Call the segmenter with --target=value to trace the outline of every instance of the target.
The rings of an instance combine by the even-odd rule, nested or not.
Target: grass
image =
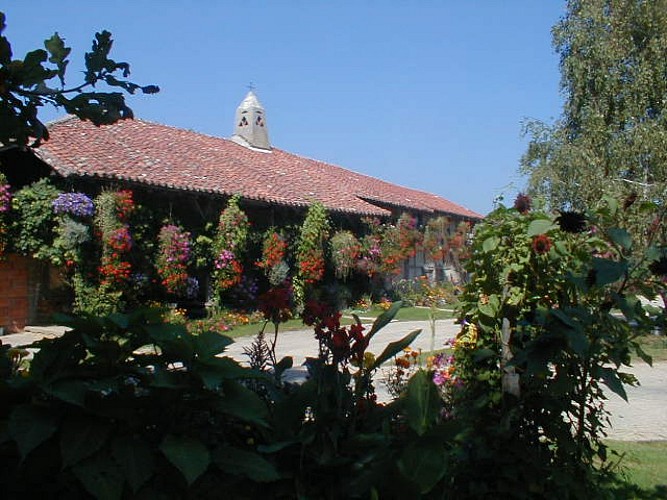
[[[429,321],[431,309],[427,307],[402,307],[399,311],[394,319],[397,321]],[[344,316],[349,316],[353,313],[362,318],[375,318],[385,311],[378,306],[374,306],[368,310],[349,310],[343,311]],[[434,309],[436,320],[447,319],[454,317],[452,309]]]
[[[653,358],[654,363],[655,362],[667,361],[667,337],[664,335],[644,335],[636,339],[644,351]]]
[[[606,443],[611,450],[623,456],[620,466],[623,474],[629,482],[636,485],[645,490],[659,490],[661,486],[667,495],[667,441],[607,441]]]
[[[353,323],[352,312],[361,318],[362,323],[370,323],[381,314],[384,310],[377,306],[373,306],[370,310],[349,310],[343,311],[343,316],[341,319],[341,325],[349,325]],[[414,307],[405,307],[399,310],[395,318],[396,321],[429,321],[430,308]],[[233,338],[256,335],[263,326],[263,322],[235,326],[223,334]],[[299,318],[290,320],[280,325],[280,332],[310,329],[301,322]],[[436,320],[453,318],[453,311],[445,309],[435,309]],[[268,324],[265,330],[265,334],[270,335],[273,331],[273,324]]]

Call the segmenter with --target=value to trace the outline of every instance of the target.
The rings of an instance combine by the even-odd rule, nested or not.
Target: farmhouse
[[[453,229],[460,221],[475,222],[482,217],[477,213],[436,195],[400,186],[334,165],[290,153],[274,147],[270,143],[265,109],[251,90],[237,109],[232,138],[224,139],[139,119],[122,121],[110,126],[98,127],[71,116],[49,124],[50,140],[36,149],[9,148],[0,151],[0,167],[13,191],[46,177],[52,179],[65,191],[80,191],[94,195],[105,189],[131,189],[142,203],[161,211],[170,219],[177,219],[194,232],[217,220],[220,210],[232,195],[240,195],[242,206],[256,227],[280,226],[302,220],[308,207],[315,201],[324,204],[336,226],[354,231],[360,228],[362,218],[372,217],[387,221],[395,220],[401,213],[408,212],[421,224],[433,217],[448,216]],[[18,327],[40,316],[40,303],[54,275],[54,269],[38,265],[28,256],[8,254],[0,264],[0,325]],[[409,277],[421,274],[426,263],[422,254],[405,263],[404,275]]]

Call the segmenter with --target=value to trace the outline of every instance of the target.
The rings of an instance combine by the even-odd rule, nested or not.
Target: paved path
[[[642,384],[638,387],[627,389],[629,404],[611,392],[605,406],[612,414],[609,438],[623,440],[667,440],[667,362],[656,363],[652,368],[638,359],[635,366],[627,370],[635,374]],[[380,331],[373,339],[368,350],[377,355],[391,342],[398,340],[417,328],[423,330],[411,347],[426,351],[431,350],[432,343],[437,348],[441,347],[446,339],[453,338],[460,329],[452,320],[439,320],[436,325],[435,339],[432,341],[429,321],[392,322]],[[295,366],[301,365],[306,357],[317,355],[317,343],[311,330],[280,332],[277,347],[278,358],[289,355],[293,356]],[[62,330],[48,330],[9,335],[0,337],[4,344],[25,345],[45,336],[61,335]],[[243,353],[243,347],[250,345],[255,337],[239,337],[227,350],[228,354],[240,361],[246,361],[247,357]],[[382,399],[388,397],[382,383],[377,379],[378,396]]]
[[[610,391],[605,405],[612,415],[608,438],[612,439],[625,440],[667,440],[667,362],[656,363],[651,367],[638,359],[633,367],[623,369],[635,374],[641,382],[640,387],[626,387],[629,403]],[[373,339],[368,350],[378,355],[388,343],[400,339],[412,330],[421,328],[422,332],[411,347],[426,351],[431,350],[431,336],[429,323],[424,321],[392,322],[379,332]],[[293,356],[295,366],[303,362],[307,356],[315,356],[317,352],[317,343],[311,330],[280,333],[277,346],[278,359],[287,355]],[[436,323],[435,349],[441,347],[446,339],[454,337],[459,330],[459,326],[454,324],[454,320],[441,320]],[[248,360],[243,354],[243,347],[250,345],[254,337],[240,337],[228,350],[233,357],[243,361]],[[378,379],[376,383],[379,400],[385,400],[389,397],[382,383]]]

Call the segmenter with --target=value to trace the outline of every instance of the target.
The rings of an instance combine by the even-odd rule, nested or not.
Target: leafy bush
[[[630,364],[632,352],[650,362],[635,339],[652,328],[652,321],[635,294],[658,284],[646,275],[647,257],[634,260],[632,240],[626,231],[613,225],[618,207],[614,200],[606,200],[601,209],[591,215],[563,212],[558,216],[526,210],[499,208],[478,226],[468,269],[473,277],[461,299],[462,331],[456,343],[456,370],[465,387],[453,410],[466,428],[460,437],[466,445],[460,448],[461,457],[453,472],[452,491],[460,498],[500,494],[508,497],[575,498],[601,498],[601,479],[607,470],[604,438],[608,415],[604,407],[605,391],[612,391],[626,399],[624,385],[637,383],[633,376],[620,370]]]

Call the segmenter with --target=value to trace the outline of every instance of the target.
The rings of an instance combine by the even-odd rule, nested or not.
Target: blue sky
[[[443,0],[269,1],[140,0],[70,1],[1,1],[0,5],[7,17],[7,34],[17,58],[40,46],[56,30],[73,50],[67,83],[78,84],[84,51],[89,50],[94,31],[111,30],[115,41],[112,58],[131,63],[133,82],[160,85],[160,94],[129,99],[137,117],[225,138],[232,134],[234,112],[251,81],[266,110],[271,142],[276,147],[400,184],[435,193],[484,214],[492,209],[494,199],[503,193],[508,204],[525,183],[516,170],[528,139],[521,137],[521,122],[530,117],[550,121],[560,114],[558,58],[551,46],[551,28],[564,13],[565,1],[547,0]],[[60,113],[45,109],[43,118],[56,118]]]

